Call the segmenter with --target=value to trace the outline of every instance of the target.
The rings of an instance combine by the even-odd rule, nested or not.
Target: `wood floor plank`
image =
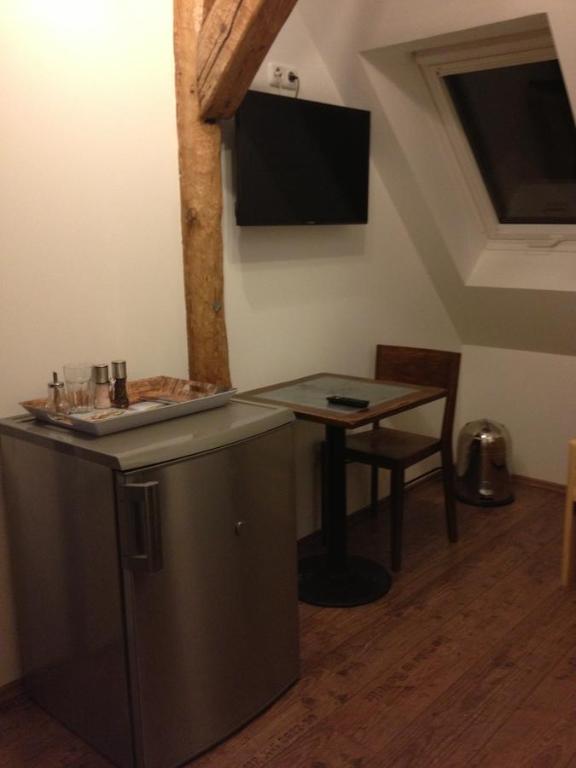
[[[479,754],[471,757],[468,763],[471,767],[494,768],[507,765],[523,768],[529,766],[540,766],[548,768],[559,768],[568,762],[576,749],[576,650],[573,646],[558,662],[552,671],[516,709]]]
[[[375,635],[385,637],[389,652],[392,638],[386,632],[390,622],[401,623],[399,634],[402,644],[418,639],[418,633],[429,632],[434,625],[440,624],[456,610],[462,610],[480,594],[499,581],[518,564],[536,550],[558,537],[558,532],[550,527],[542,516],[531,519],[528,523],[522,522],[517,528],[500,535],[498,546],[492,546],[481,558],[475,553],[455,562],[450,568],[445,568],[432,580],[426,579],[413,590],[392,592],[380,603],[352,610],[346,609],[327,617],[336,619],[330,624],[332,632],[337,638],[337,645],[332,653],[327,646],[317,662],[326,669],[341,654],[348,658],[356,654],[358,646],[362,646]],[[423,622],[429,622],[424,629]]]
[[[470,764],[471,756],[481,748],[510,714],[552,670],[558,658],[573,648],[576,635],[576,593],[568,594],[558,588],[508,634],[496,651],[487,653],[466,671],[454,685],[435,701],[396,738],[386,745],[385,753],[377,756],[375,763],[380,767],[420,764],[432,767],[453,768]]]
[[[405,645],[405,650],[394,648],[391,659],[387,652],[386,638],[375,642],[368,653],[351,663],[350,677],[341,682],[338,690],[347,694],[347,700],[299,738],[296,744],[273,761],[274,768],[300,768],[322,762],[327,743],[345,761],[334,763],[350,768],[360,761],[362,765],[379,766],[378,759],[373,763],[366,759],[380,754],[387,744],[432,702],[446,691],[488,647],[496,648],[504,634],[524,617],[536,601],[551,593],[550,576],[556,570],[558,541],[554,541],[538,567],[528,568],[523,564],[503,582],[477,598],[475,602],[441,626],[429,629],[416,646]],[[257,755],[244,764],[240,752],[236,757],[236,765],[253,767],[266,765],[264,758]]]
[[[86,744],[35,705],[23,695],[0,708],[0,768],[111,768],[111,763],[96,753]]]
[[[441,486],[437,483],[432,489],[430,502],[422,498],[422,486],[411,492],[407,513],[407,562],[412,561],[412,568],[408,563],[402,573],[395,575],[393,589],[386,597],[386,609],[408,600],[452,567],[469,559],[477,560],[479,555],[487,549],[498,549],[505,540],[514,541],[517,533],[534,513],[533,505],[547,504],[547,495],[556,504],[555,521],[550,530],[555,531],[561,522],[561,512],[557,504],[558,494],[543,492],[543,499],[534,499],[521,488],[522,500],[515,508],[490,510],[461,506],[461,541],[456,545],[448,546],[443,525]],[[374,619],[382,616],[382,601],[357,609],[333,609],[314,614],[302,624],[303,650],[302,661],[305,672],[330,652],[343,644],[350,635],[355,634],[363,627],[369,627]],[[368,552],[377,559],[386,560],[385,549],[382,545],[387,529],[387,520],[375,521],[368,519],[360,531],[368,541]],[[421,520],[425,523],[423,532],[420,526]],[[351,545],[353,550],[362,548]],[[430,530],[431,520],[434,536]]]
[[[491,591],[494,612],[505,620],[520,619],[537,598],[541,583],[548,592],[556,570],[560,533],[541,515],[534,516],[510,537],[502,536],[500,547],[493,547],[480,558],[475,556],[453,567],[415,596],[397,605],[383,601],[379,614],[368,627],[350,637],[346,643],[324,657],[322,663],[311,669],[294,689],[252,728],[245,729],[240,740],[232,739],[220,753],[218,765],[227,768],[234,766],[264,766],[274,757],[274,765],[283,765],[280,755],[291,743],[306,751],[306,737],[327,718],[341,710],[356,723],[356,704],[347,706],[346,701],[380,677],[386,679],[382,686],[385,699],[390,682],[385,677],[411,650],[419,659],[419,668],[428,664],[436,650],[428,645],[447,621],[460,621],[465,611],[472,611],[472,622],[480,609],[471,608],[477,600]],[[547,544],[550,549],[548,558],[535,570],[531,562]],[[278,714],[296,729],[278,730],[275,718]],[[478,623],[491,625],[493,617],[483,615]],[[517,578],[511,581],[509,575],[516,568],[520,568]],[[335,731],[344,731],[347,725],[338,723]],[[370,606],[355,610],[361,615]]]
[[[192,768],[470,768],[576,768],[575,714],[576,594],[558,588],[563,496],[549,489],[518,487],[515,505],[490,510],[461,506],[461,540],[457,545],[448,546],[444,529],[441,486],[433,481],[409,490],[406,520],[405,568],[384,600],[354,609],[327,609],[301,605],[302,679],[276,703],[231,738],[188,764]],[[108,768],[110,764],[25,698],[0,705],[0,768]],[[384,514],[375,520],[360,516],[350,523],[350,549],[385,561],[388,557],[387,519]]]

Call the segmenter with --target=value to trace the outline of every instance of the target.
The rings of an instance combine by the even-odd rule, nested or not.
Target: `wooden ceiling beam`
[[[190,378],[197,381],[214,383],[224,387],[230,387],[227,337],[224,308],[223,253],[222,230],[221,133],[219,125],[206,123],[200,119],[197,92],[196,48],[198,35],[205,9],[203,0],[174,0],[174,40],[176,80],[177,126],[178,134],[182,240],[189,368]]]
[[[214,120],[231,117],[236,111],[275,38],[298,0],[206,0],[209,4],[209,9],[200,31],[197,61],[198,95],[200,106],[200,115],[203,120]]]
[[[221,129],[212,119],[231,116],[243,98],[260,64],[297,0],[174,0],[174,40],[183,258],[189,368],[190,378],[198,381],[215,383],[223,387],[230,387],[230,377],[224,303],[222,216]]]
[[[202,13],[203,20],[206,18],[210,11],[214,3],[214,0],[203,0],[203,15]]]

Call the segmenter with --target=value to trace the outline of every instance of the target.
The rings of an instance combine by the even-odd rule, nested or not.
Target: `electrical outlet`
[[[276,88],[284,90],[295,91],[298,89],[299,77],[295,68],[276,63],[270,62],[268,65],[268,81],[270,86]]]
[[[288,67],[290,68],[286,68],[285,77],[283,78],[281,87],[286,90],[293,91],[297,91],[299,87],[299,76],[297,70],[292,67]]]
[[[280,65],[275,63],[269,62],[268,65],[268,80],[270,87],[281,88],[282,80],[285,68]]]

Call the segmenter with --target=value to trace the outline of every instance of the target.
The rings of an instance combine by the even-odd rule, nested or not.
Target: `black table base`
[[[326,555],[319,555],[303,558],[299,564],[299,599],[304,602],[315,605],[331,607],[348,607],[366,604],[374,601],[386,594],[390,589],[392,582],[390,574],[381,564],[363,557],[353,556],[347,558],[345,568],[336,570],[328,568]]]

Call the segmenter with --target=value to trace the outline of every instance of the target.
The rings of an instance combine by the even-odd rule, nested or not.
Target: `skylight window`
[[[508,224],[576,224],[576,129],[558,60],[545,61],[450,75],[444,78],[499,221]]]
[[[555,49],[549,31],[543,30],[427,51],[417,54],[417,59],[428,82],[451,150],[484,226],[487,236],[487,247],[498,248],[516,239],[548,247],[576,240],[576,124]]]

